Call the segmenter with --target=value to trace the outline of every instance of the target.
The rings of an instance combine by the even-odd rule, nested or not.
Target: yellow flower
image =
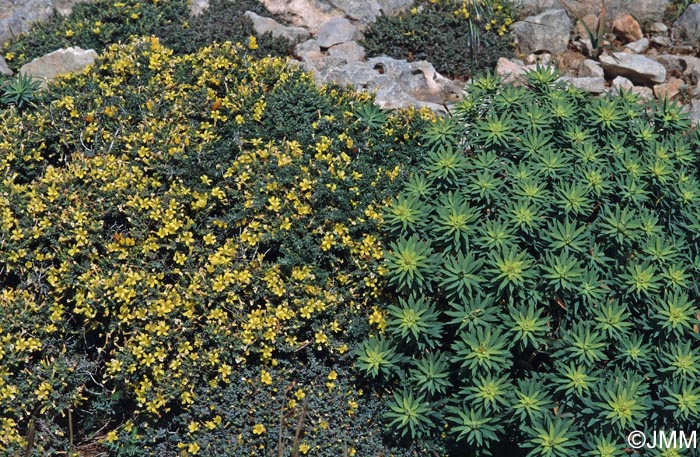
[[[112,430],[113,431],[108,432],[104,440],[110,443],[115,441],[118,439],[118,435],[116,431]]]
[[[256,424],[253,429],[253,433],[257,435],[260,435],[266,432],[266,429],[264,425],[260,424]]]
[[[195,455],[199,452],[200,448],[200,446],[196,443],[190,443],[188,447],[188,452],[194,455]]]
[[[328,379],[332,381],[337,379],[338,374],[337,373],[335,370],[333,370],[329,373],[328,378]]]
[[[299,446],[299,450],[301,453],[306,455],[310,449],[310,447],[308,444],[304,443]]]
[[[261,382],[266,385],[271,385],[272,383],[272,378],[270,374],[270,373],[265,370],[262,370],[261,375]]]
[[[302,400],[304,397],[305,399],[305,394],[302,389],[298,389],[294,394],[298,401]]]
[[[258,49],[258,45],[257,40],[255,36],[250,36],[248,42],[248,47],[251,51],[252,50]]]

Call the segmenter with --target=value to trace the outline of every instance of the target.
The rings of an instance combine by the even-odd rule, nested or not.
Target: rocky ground
[[[690,4],[674,21],[668,20],[669,0],[610,0],[603,5],[595,0],[571,0],[565,3],[559,0],[518,0],[519,19],[512,27],[520,59],[500,59],[496,71],[507,79],[517,82],[524,72],[538,64],[554,64],[570,83],[594,94],[602,94],[622,88],[630,89],[646,99],[667,97],[687,105],[693,120],[700,121],[700,4]],[[358,43],[365,28],[380,15],[398,14],[411,5],[412,0],[261,0],[272,15],[283,18],[287,24],[250,12],[245,13],[253,21],[256,32],[285,36],[296,43],[295,56],[301,66],[313,72],[318,83],[353,84],[357,89],[376,91],[378,104],[386,109],[411,105],[428,107],[436,111],[443,111],[461,95],[464,82],[450,80],[439,74],[428,61],[409,62],[385,56],[366,58],[364,49]],[[0,43],[28,29],[31,22],[45,20],[53,14],[68,14],[76,0],[0,0]],[[86,65],[94,59],[95,53],[77,48],[70,48],[37,59],[19,70],[45,78]],[[193,0],[190,14],[197,15],[207,7],[207,0]],[[11,73],[0,55],[0,72]]]

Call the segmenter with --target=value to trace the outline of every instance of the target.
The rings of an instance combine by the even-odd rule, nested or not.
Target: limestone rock
[[[191,0],[190,7],[190,14],[193,16],[198,16],[202,14],[209,6],[209,0]]]
[[[0,56],[0,74],[3,74],[9,76],[13,75],[13,71],[8,66],[6,61],[3,56]]]
[[[64,17],[70,15],[74,6],[79,3],[87,3],[92,0],[54,0],[53,3],[56,12]]]
[[[623,43],[627,43],[639,40],[643,37],[640,24],[629,14],[620,14],[614,19],[612,27],[613,32]]]
[[[320,53],[321,49],[318,43],[315,39],[310,39],[295,45],[295,54],[299,55],[305,52],[315,52]]]
[[[645,38],[641,38],[641,39],[631,42],[625,45],[625,49],[626,48],[635,53],[640,54],[645,52],[649,47],[650,43],[649,39]]]
[[[700,58],[692,56],[668,54],[661,54],[653,57],[654,59],[665,67],[667,71],[676,74],[681,74],[686,77],[692,84],[696,84],[700,79]]]
[[[504,83],[514,83],[519,82],[527,70],[524,64],[515,60],[511,60],[504,57],[500,57],[497,62],[496,69],[496,74],[502,79]]]
[[[52,0],[0,0],[0,44],[21,34],[28,31],[31,25],[36,22],[45,22],[53,15],[54,11]]]
[[[273,19],[261,16],[251,11],[247,11],[243,14],[251,20],[255,31],[259,36],[269,32],[276,37],[283,37],[295,43],[303,42],[309,38],[310,34],[307,30],[301,27],[289,26],[284,26]]]
[[[622,13],[632,13],[641,22],[657,20],[662,18],[671,0],[606,0],[607,18],[613,18]],[[515,0],[515,5],[520,8],[519,19],[538,14],[548,9],[556,9],[562,7],[559,0]],[[573,9],[578,17],[582,17],[588,14],[598,14],[601,10],[601,0],[565,0]]]
[[[84,50],[78,47],[71,47],[66,49],[60,49],[35,59],[21,67],[20,72],[30,75],[43,80],[42,85],[44,88],[48,80],[52,79],[58,75],[80,70],[94,62],[98,54],[93,50]]]
[[[346,62],[360,61],[365,58],[365,49],[354,41],[347,42],[332,46],[328,51],[329,56],[342,59]]]
[[[629,90],[633,88],[634,84],[630,80],[626,78],[621,76],[617,76],[612,80],[611,87],[618,90],[622,89]]]
[[[623,76],[638,84],[644,85],[654,83],[663,83],[666,77],[666,70],[662,64],[641,55],[619,52],[615,52],[611,54],[601,54],[600,61],[606,74],[613,78],[616,76]]]
[[[351,41],[354,39],[357,29],[347,18],[332,18],[324,24],[318,31],[317,42],[321,48],[328,48],[334,45]]]
[[[671,47],[673,44],[669,37],[658,35],[660,36],[654,36],[651,41],[652,43],[662,47]]]
[[[605,90],[605,79],[601,77],[569,77],[565,76],[558,79],[558,81],[562,82],[566,82],[570,84],[574,87],[578,88],[593,94],[602,94]]]
[[[604,78],[604,71],[598,62],[590,59],[586,59],[579,65],[578,70],[578,76],[581,77]]]
[[[655,96],[660,99],[664,98],[671,99],[675,97],[680,91],[684,84],[683,80],[676,78],[670,78],[669,81],[663,84],[655,85],[653,89]]]
[[[534,16],[550,9],[556,9],[563,8],[559,0],[515,0],[514,5],[519,14],[517,19],[524,19],[530,16]]]
[[[700,42],[700,4],[694,3],[689,5],[680,17],[675,22],[672,29],[674,36],[677,38],[685,39],[694,43]]]
[[[582,53],[571,50],[566,50],[556,56],[556,63],[558,68],[562,70],[562,75],[567,74],[575,77],[581,64],[587,58]],[[530,61],[526,60],[525,63],[529,64],[533,64],[538,62],[543,63],[536,60]]]
[[[523,21],[519,21],[513,24],[512,30],[516,38],[522,53],[527,54],[543,50],[555,53],[563,52],[567,47],[572,26],[572,23],[564,9],[552,9],[535,16],[528,17]]]
[[[464,91],[457,84],[439,74],[429,62],[422,61],[410,62],[399,60],[384,56],[372,58],[365,62],[356,61],[343,64],[327,65],[315,73],[316,83],[335,83],[343,85],[352,84],[357,90],[376,91],[376,101],[383,108],[390,109],[409,106],[424,106],[439,112],[445,112],[443,104],[461,95]]]
[[[700,123],[700,99],[695,99],[691,101],[691,105],[689,111],[689,118],[693,124],[696,124]]]
[[[322,0],[260,0],[270,13],[280,16],[289,23],[296,26],[303,27],[313,34],[317,33],[320,27],[334,17],[344,17],[343,11]]]
[[[653,33],[666,33],[668,30],[668,28],[664,23],[660,22],[653,22],[647,27],[647,31]]]
[[[654,94],[651,88],[642,86],[635,86],[631,88],[633,93],[639,96],[640,101],[648,101],[654,99]]]

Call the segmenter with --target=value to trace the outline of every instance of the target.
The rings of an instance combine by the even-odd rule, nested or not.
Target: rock
[[[301,27],[291,26],[284,26],[273,19],[261,16],[251,11],[247,11],[243,14],[252,21],[255,32],[259,36],[269,32],[276,37],[283,37],[295,43],[303,42],[309,38],[310,34],[307,30]]]
[[[673,44],[669,37],[663,36],[654,36],[651,41],[654,44],[663,47],[671,47]]]
[[[653,89],[655,96],[660,99],[665,98],[670,100],[679,94],[684,85],[684,81],[680,79],[671,77],[668,82],[663,84],[655,85]]]
[[[639,55],[620,52],[615,52],[611,54],[601,54],[600,61],[606,74],[613,78],[616,76],[625,76],[636,84],[643,84],[660,83],[664,82],[666,75],[666,70],[663,65],[646,57]]]
[[[379,8],[384,16],[393,16],[398,14],[404,11],[410,7],[414,2],[413,0],[374,0],[379,4]]]
[[[334,45],[346,42],[353,40],[357,29],[347,18],[332,18],[323,25],[319,30],[317,38],[317,42],[321,48],[328,48]]]
[[[655,60],[664,66],[669,73],[686,76],[691,83],[692,84],[696,84],[700,79],[700,58],[692,56],[682,56],[670,54],[661,54],[653,57]]]
[[[527,70],[524,64],[520,62],[502,57],[498,59],[496,67],[496,74],[502,79],[504,83],[515,83],[520,82],[522,77],[526,72]]]
[[[665,24],[661,22],[653,22],[647,27],[647,31],[651,33],[666,33],[668,30],[668,28]]]
[[[691,56],[684,56],[683,58],[686,64],[686,68],[682,74],[687,77],[691,84],[696,84],[700,83],[700,58],[695,57]]]
[[[654,94],[651,88],[642,86],[632,86],[632,92],[638,96],[641,101],[648,101],[654,99]]]
[[[700,42],[700,4],[694,3],[688,6],[681,16],[677,19],[672,28],[673,35],[677,38],[685,39],[694,43]]]
[[[687,65],[683,57],[671,54],[660,54],[653,57],[654,60],[661,64],[666,68],[667,72],[674,72],[683,73],[685,70]]]
[[[552,9],[544,12],[536,16],[529,17],[523,21],[518,21],[512,25],[512,30],[517,40],[521,52],[527,54],[539,51],[548,51],[555,54],[565,51],[567,49],[572,23],[564,9]]]
[[[556,64],[559,69],[561,69],[562,75],[576,76],[579,67],[586,58],[584,55],[579,52],[571,50],[566,50],[556,56]],[[530,64],[538,63],[537,61],[530,62],[526,60],[525,63]],[[545,65],[550,62],[539,62],[541,64]]]
[[[582,61],[578,68],[578,72],[577,73],[579,77],[604,78],[604,71],[598,62],[590,59],[585,59],[587,60]]]
[[[45,22],[52,16],[54,11],[52,1],[50,0],[0,0],[0,44],[28,31],[33,23],[38,22]]]
[[[348,18],[365,22],[373,22],[381,13],[378,3],[376,1],[358,0],[330,0],[329,3],[343,11]]]
[[[598,78],[594,77],[577,77],[579,78],[565,76],[558,79],[558,81],[567,82],[573,86],[593,94],[599,94],[605,92],[605,79],[601,77]]]
[[[691,123],[696,124],[700,122],[700,100],[696,99],[695,99],[691,101],[691,105],[689,110],[688,112]]]
[[[670,3],[670,0],[606,0],[607,18],[614,18],[619,14],[632,13],[636,19],[642,23],[650,21],[658,20],[663,17],[666,10]],[[559,0],[515,0],[514,5],[518,11],[518,19],[539,14],[548,9],[558,9],[563,7]],[[599,14],[601,10],[601,0],[565,0],[575,12],[575,16],[582,17],[589,14]]]
[[[260,0],[270,13],[281,17],[289,23],[296,26],[303,27],[313,34],[317,34],[320,27],[334,17],[344,17],[344,12],[324,1],[320,0]]]
[[[342,59],[346,62],[360,61],[365,58],[365,49],[354,41],[350,41],[348,42],[342,43],[331,47],[328,51],[329,56]]]
[[[443,104],[464,94],[462,88],[457,84],[439,74],[429,62],[423,61],[409,62],[385,56],[371,58],[366,62],[357,61],[324,65],[314,73],[317,84],[333,83],[344,85],[353,85],[357,90],[376,91],[376,101],[383,108],[390,109],[409,106],[428,107],[438,112],[445,112]],[[332,59],[327,57],[324,62]]]
[[[58,75],[80,70],[93,63],[98,54],[93,50],[84,50],[78,47],[71,47],[66,49],[60,49],[35,59],[21,67],[20,72],[30,75],[43,80],[42,87],[46,87],[47,81],[52,79]]]
[[[312,52],[321,53],[321,49],[318,43],[315,39],[310,39],[296,45],[295,48],[295,52],[298,56],[306,52]]]
[[[9,76],[13,75],[13,72],[9,67],[6,62],[6,61],[3,56],[0,56],[0,74],[6,75]]]
[[[623,43],[627,43],[639,40],[643,37],[640,24],[629,14],[620,14],[614,19],[612,27],[613,32]]]
[[[645,52],[649,47],[650,43],[649,39],[645,38],[640,39],[629,43],[625,45],[625,47],[635,53],[640,54]]]
[[[202,14],[209,6],[209,0],[191,0],[190,7],[190,16],[198,16]]]
[[[617,76],[612,80],[611,87],[618,90],[623,89],[628,90],[633,89],[634,85],[630,80],[626,78],[621,76]]]
[[[64,17],[70,15],[74,6],[80,3],[87,3],[91,0],[54,0],[53,3],[56,12]]]
[[[537,15],[549,9],[557,9],[562,7],[561,3],[557,0],[516,0],[513,2],[518,14],[518,19],[522,20],[528,17]]]

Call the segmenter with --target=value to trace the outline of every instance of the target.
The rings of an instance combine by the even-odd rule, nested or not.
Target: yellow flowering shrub
[[[339,87],[315,88],[311,77],[282,59],[253,59],[246,54],[250,43],[213,45],[190,55],[176,56],[153,37],[111,47],[83,73],[64,76],[50,87],[35,110],[4,112],[0,118],[0,425],[0,453],[22,452],[29,444],[33,456],[66,451],[69,421],[78,443],[98,445],[107,450],[127,448],[149,455],[258,455],[282,445],[287,453],[299,445],[299,432],[310,455],[338,455],[349,445],[361,455],[374,455],[382,446],[379,431],[361,427],[378,406],[353,386],[351,349],[368,331],[368,315],[381,326],[376,304],[381,299],[383,243],[379,230],[382,206],[413,159],[423,127],[432,117],[423,111],[394,112],[380,127],[368,128],[354,112],[372,100]]]

